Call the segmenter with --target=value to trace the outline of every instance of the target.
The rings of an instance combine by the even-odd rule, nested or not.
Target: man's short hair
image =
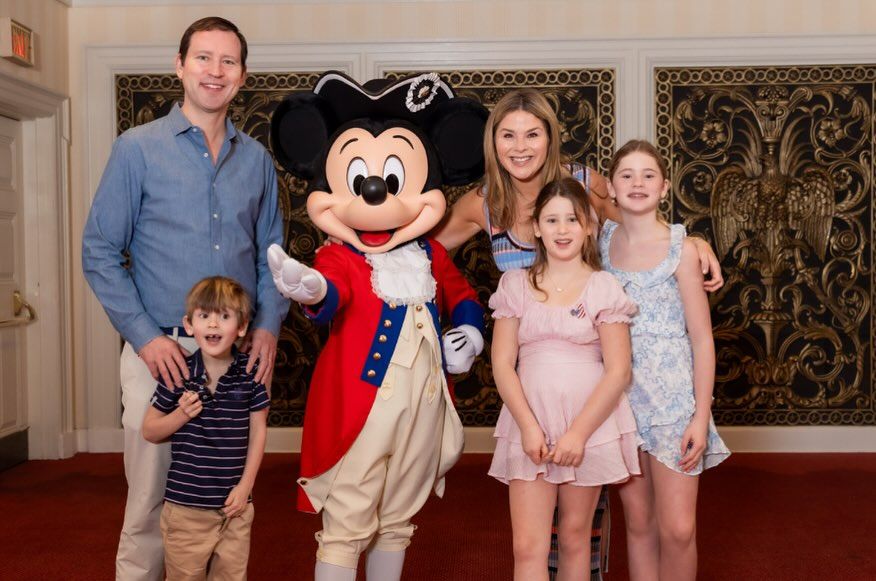
[[[181,39],[179,49],[180,60],[184,62],[191,43],[191,38],[194,33],[202,31],[221,30],[235,33],[241,44],[240,61],[244,71],[246,68],[246,61],[248,52],[247,41],[236,25],[228,20],[215,16],[200,19],[191,24],[184,33]]]
[[[250,297],[240,284],[231,278],[220,276],[214,276],[203,279],[194,285],[187,295],[186,300],[186,315],[190,321],[195,310],[199,309],[206,312],[222,312],[229,310],[236,313],[241,326],[247,324],[250,319],[252,304]]]

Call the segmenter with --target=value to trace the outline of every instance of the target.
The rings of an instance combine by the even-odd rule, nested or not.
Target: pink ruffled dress
[[[629,323],[637,308],[613,276],[603,270],[592,273],[578,301],[569,306],[548,306],[536,300],[525,269],[505,272],[489,302],[494,318],[520,318],[518,334],[519,349],[517,370],[528,403],[545,434],[549,449],[554,446],[583,408],[603,374],[602,353],[596,326],[608,323]],[[640,474],[637,449],[639,442],[635,420],[626,395],[622,394],[613,412],[586,442],[583,463],[578,467],[549,464],[535,465],[523,451],[521,433],[507,406],[501,410],[494,435],[497,441],[489,474],[506,484],[515,479],[533,481],[540,474],[549,483],[594,486],[625,481],[633,474]]]

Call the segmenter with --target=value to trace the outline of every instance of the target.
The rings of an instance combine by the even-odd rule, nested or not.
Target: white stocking
[[[405,555],[405,551],[382,551],[373,549],[368,552],[366,563],[366,577],[367,581],[400,581]]]

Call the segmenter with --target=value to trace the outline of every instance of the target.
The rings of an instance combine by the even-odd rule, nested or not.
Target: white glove
[[[325,297],[327,290],[327,281],[320,272],[305,265],[287,255],[279,245],[274,244],[269,247],[267,254],[269,267],[276,287],[283,296],[305,305],[310,305],[318,303]]]
[[[473,325],[462,325],[448,331],[443,338],[444,355],[447,371],[452,374],[466,373],[471,367],[475,358],[483,349],[484,343],[482,335]]]

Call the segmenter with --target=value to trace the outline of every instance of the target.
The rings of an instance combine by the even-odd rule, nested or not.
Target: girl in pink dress
[[[533,224],[537,244],[535,261],[529,270],[506,271],[489,303],[495,320],[492,347],[492,363],[497,388],[504,402],[495,433],[497,444],[489,474],[509,485],[516,580],[548,580],[547,564],[554,507],[559,505],[559,579],[583,579],[589,567],[590,549],[588,534],[601,485],[626,481],[633,474],[639,474],[636,424],[624,391],[630,380],[631,355],[629,325],[636,308],[610,273],[601,272],[596,237],[598,229],[582,185],[570,177],[548,183],[534,201]]]

